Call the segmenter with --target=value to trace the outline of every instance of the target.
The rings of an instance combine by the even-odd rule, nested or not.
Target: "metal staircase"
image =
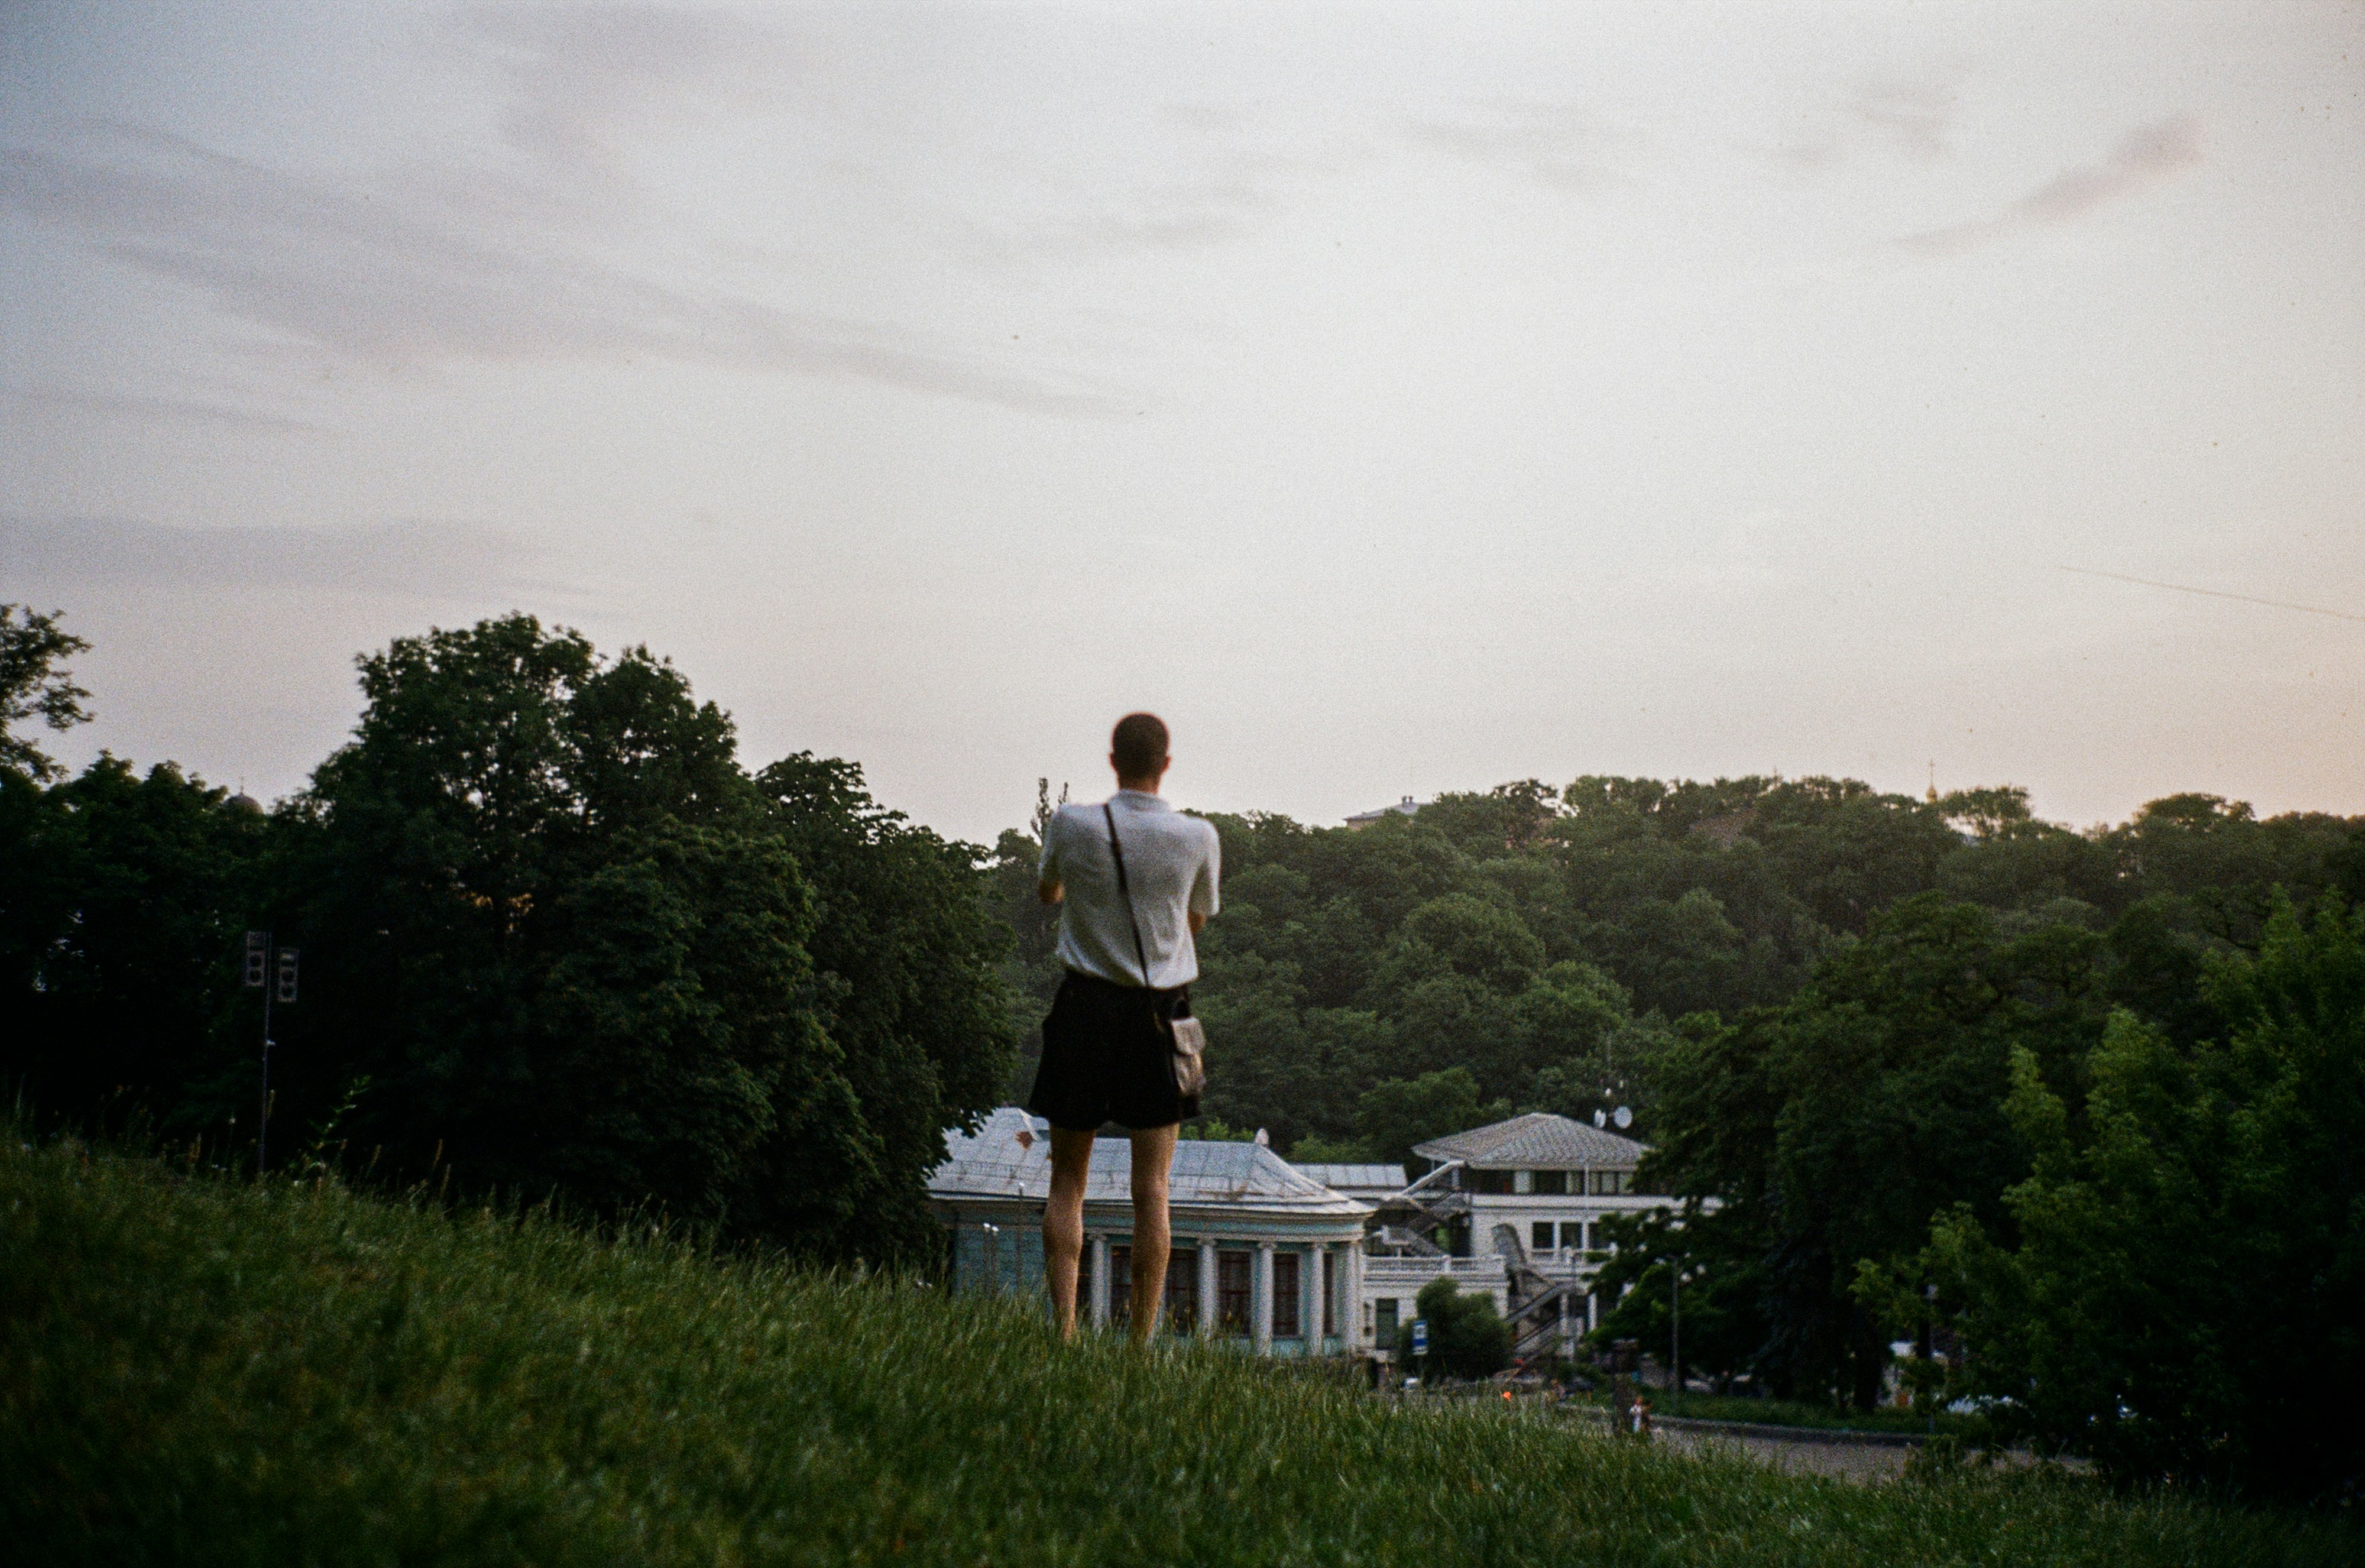
[[[1523,1363],[1561,1337],[1564,1308],[1555,1304],[1582,1302],[1586,1293],[1574,1282],[1554,1282],[1535,1270],[1524,1244],[1512,1224],[1497,1224],[1491,1234],[1496,1252],[1504,1260],[1509,1306],[1505,1317],[1512,1331],[1511,1353],[1515,1361]]]

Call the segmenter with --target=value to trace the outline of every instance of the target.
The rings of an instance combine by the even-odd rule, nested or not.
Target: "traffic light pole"
[[[275,1002],[292,1003],[297,1001],[298,952],[296,948],[274,948],[272,933],[267,930],[249,930],[246,934],[243,980],[245,988],[263,990],[261,1081],[257,1140],[257,1173],[259,1177],[266,1170],[268,1118],[272,1108],[270,1080],[271,1054],[275,1044],[272,1035],[272,1014]]]
[[[273,1042],[271,1029],[271,1014],[275,986],[266,985],[263,990],[261,1070],[261,1095],[258,1125],[257,1171],[259,1177],[264,1172],[267,1160],[267,1126],[271,1106],[270,1069]]]

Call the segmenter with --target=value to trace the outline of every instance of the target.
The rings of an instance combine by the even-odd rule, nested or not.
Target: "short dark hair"
[[[1139,778],[1160,772],[1168,761],[1169,734],[1166,724],[1153,713],[1137,711],[1122,718],[1113,730],[1111,745],[1115,769],[1122,778]]]

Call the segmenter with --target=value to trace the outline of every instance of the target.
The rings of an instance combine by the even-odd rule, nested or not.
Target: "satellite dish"
[[[1613,1118],[1617,1126],[1622,1130],[1631,1126],[1633,1120],[1633,1114],[1629,1107],[1622,1105],[1616,1109]]]
[[[1597,1109],[1593,1118],[1597,1128],[1607,1126],[1608,1114],[1604,1110]]]

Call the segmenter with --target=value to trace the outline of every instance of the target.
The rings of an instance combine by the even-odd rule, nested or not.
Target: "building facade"
[[[1290,1165],[1260,1143],[1179,1141],[1171,1179],[1171,1251],[1162,1307],[1169,1331],[1195,1334],[1275,1356],[1391,1354],[1420,1290],[1440,1277],[1488,1296],[1511,1325],[1515,1357],[1569,1352],[1604,1311],[1593,1283],[1608,1254],[1602,1221],[1674,1207],[1678,1200],[1634,1191],[1634,1171],[1649,1146],[1562,1116],[1533,1114],[1431,1141],[1414,1150],[1430,1168],[1414,1180],[1398,1165]],[[973,1134],[947,1133],[946,1159],[929,1179],[930,1205],[946,1229],[950,1289],[1041,1297],[1046,1294],[1041,1220],[1049,1188],[1048,1125],[1016,1107],[1002,1107]],[[1130,1319],[1130,1143],[1120,1137],[1096,1139],[1086,1189],[1079,1317],[1095,1326],[1121,1329]]]
[[[1674,1207],[1678,1200],[1635,1192],[1634,1171],[1649,1146],[1565,1117],[1534,1113],[1418,1145],[1413,1151],[1431,1168],[1377,1205],[1363,1274],[1364,1330],[1384,1354],[1395,1343],[1397,1327],[1411,1316],[1418,1292],[1439,1277],[1452,1278],[1462,1289],[1485,1293],[1512,1325],[1515,1356],[1572,1351],[1576,1336],[1597,1325],[1602,1308],[1592,1284],[1608,1255],[1601,1221]]]
[[[1363,1350],[1363,1236],[1373,1207],[1306,1177],[1261,1144],[1184,1140],[1177,1144],[1170,1183],[1171,1248],[1163,1307],[1169,1330],[1232,1341],[1260,1353],[1284,1356],[1353,1354]],[[931,1207],[947,1229],[949,1287],[955,1291],[1041,1295],[1046,1292],[1040,1224],[1049,1188],[1048,1125],[1016,1107],[1002,1107],[975,1134],[947,1133],[946,1159],[928,1180]],[[1130,1318],[1130,1143],[1120,1137],[1094,1142],[1084,1203],[1085,1242],[1079,1280],[1079,1319],[1104,1327],[1123,1327]]]

